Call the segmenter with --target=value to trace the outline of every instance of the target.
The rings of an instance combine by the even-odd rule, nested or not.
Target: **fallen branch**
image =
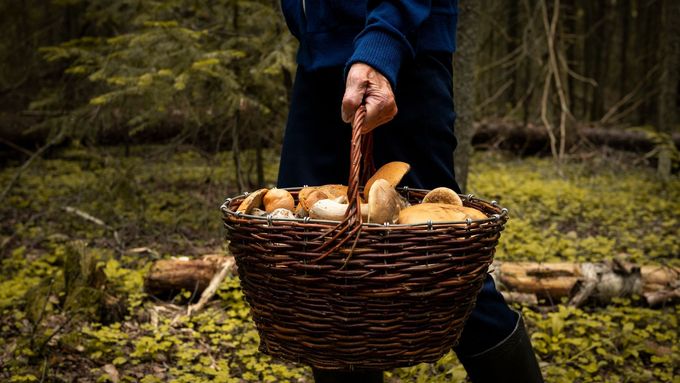
[[[104,221],[76,208],[70,206],[66,206],[62,209],[67,212],[75,215],[85,220],[93,223],[97,225],[102,227],[109,228],[109,227]]]
[[[214,275],[207,288],[203,292],[199,300],[196,304],[190,305],[187,310],[187,315],[190,315],[195,312],[200,311],[207,302],[213,297],[217,290],[220,285],[226,276],[232,271],[235,261],[233,257],[229,257],[222,262],[222,266],[219,272]]]

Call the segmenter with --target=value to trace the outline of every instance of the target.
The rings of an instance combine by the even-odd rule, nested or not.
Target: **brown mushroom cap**
[[[451,189],[444,187],[440,187],[432,190],[423,198],[423,203],[441,203],[460,206],[464,206],[463,205],[462,201],[457,193]]]
[[[395,188],[399,183],[403,177],[410,169],[410,165],[407,163],[398,161],[394,161],[386,164],[381,167],[376,172],[367,182],[364,189],[364,198],[368,199],[369,192],[374,182],[379,179],[387,180],[392,188]]]
[[[336,184],[328,184],[328,185],[308,187],[303,188],[298,194],[298,199],[299,203],[297,208],[295,210],[298,215],[306,214],[316,202],[322,199],[333,199],[344,196],[347,196],[347,186]]]
[[[237,211],[246,214],[250,214],[253,208],[260,208],[262,205],[262,200],[264,195],[269,191],[266,187],[261,189],[257,190],[247,196],[239,206]]]
[[[398,218],[402,203],[400,196],[387,180],[383,179],[379,179],[372,183],[368,196],[368,222],[381,224],[386,223],[395,223]]]
[[[463,221],[466,219],[466,215],[455,206],[453,205],[438,203],[421,203],[423,204],[413,205],[402,210],[399,214],[398,224],[410,224],[427,223],[430,221],[433,223],[442,222]]]
[[[462,212],[469,218],[473,220],[478,220],[487,219],[488,217],[487,215],[483,213],[483,212],[471,207],[461,206],[455,206],[455,208]]]
[[[275,188],[270,190],[264,195],[263,200],[264,207],[266,212],[272,212],[278,208],[282,208],[286,209],[290,211],[294,210],[295,205],[294,203],[294,199],[291,194],[291,193],[284,189]]]

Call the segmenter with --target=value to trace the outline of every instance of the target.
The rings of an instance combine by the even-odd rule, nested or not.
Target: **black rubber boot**
[[[500,343],[489,349],[477,354],[468,356],[458,355],[459,358],[473,383],[543,383],[544,381],[523,321],[520,315],[514,331]]]
[[[383,383],[383,372],[378,370],[348,371],[324,370],[313,369],[314,382],[319,383]]]

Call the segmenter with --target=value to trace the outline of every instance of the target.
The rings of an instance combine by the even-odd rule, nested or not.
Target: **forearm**
[[[393,89],[397,86],[397,78],[399,70],[404,59],[415,55],[415,50],[410,39],[429,16],[431,11],[431,0],[368,0],[366,25],[363,31],[356,37],[354,45],[354,52],[347,63],[347,71],[355,62],[363,62],[374,68],[387,78]]]

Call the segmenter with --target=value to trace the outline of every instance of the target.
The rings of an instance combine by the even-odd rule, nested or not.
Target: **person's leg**
[[[349,174],[351,127],[343,122],[340,115],[341,102],[344,90],[343,68],[339,67],[317,71],[310,73],[299,67],[296,76],[287,125],[285,133],[277,185],[281,187],[297,187],[305,185],[347,184]],[[342,382],[361,383],[383,383],[383,372],[378,370],[354,371],[321,370],[313,368],[315,383],[338,383]]]

